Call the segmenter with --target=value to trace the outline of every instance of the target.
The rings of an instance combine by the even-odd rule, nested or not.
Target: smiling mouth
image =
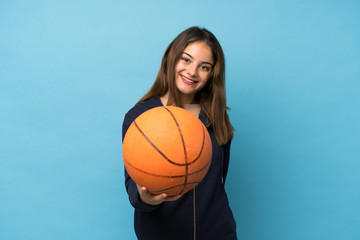
[[[198,81],[193,80],[186,77],[180,74],[181,78],[183,81],[185,83],[189,85],[195,85]]]

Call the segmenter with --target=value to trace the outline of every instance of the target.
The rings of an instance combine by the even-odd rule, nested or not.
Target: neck
[[[194,96],[185,95],[181,94],[180,99],[182,104],[184,105],[195,104],[194,100]],[[167,105],[168,99],[169,97],[169,93],[168,92],[160,98],[163,104],[163,105]]]
[[[182,104],[194,104],[194,96],[182,95],[181,96],[181,100]]]

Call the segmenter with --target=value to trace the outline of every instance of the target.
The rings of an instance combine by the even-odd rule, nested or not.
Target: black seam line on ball
[[[184,166],[187,164],[180,164],[173,161],[168,158],[165,154],[160,151],[160,149],[158,149],[154,143],[150,140],[140,128],[136,122],[136,121],[135,119],[134,123],[136,127],[139,131],[144,137],[158,153],[162,155],[167,161],[175,165],[180,166]]]
[[[187,154],[184,139],[179,125],[177,121],[172,113],[168,108],[164,107],[162,108],[165,108],[170,113],[174,120],[178,128],[179,132],[180,133],[183,144],[184,149],[184,153],[186,157],[187,166],[188,165],[190,165],[197,161],[200,157],[203,151],[205,143],[205,130],[203,125],[201,126],[202,128],[202,143],[201,148],[197,157],[192,161],[188,161],[187,156]]]
[[[133,165],[128,161],[124,158],[124,162],[130,166],[131,167],[138,171],[151,176],[162,178],[180,178],[186,176],[184,175],[173,175],[175,176],[164,175],[156,174],[148,172],[136,167]],[[188,176],[190,176],[197,173],[202,171],[206,169],[206,167],[211,163],[210,161],[200,169],[196,171],[188,173]]]
[[[159,190],[154,191],[156,190],[154,190],[148,191],[151,193],[156,194],[169,190],[180,187],[184,186],[181,184],[182,185],[178,185],[163,189]],[[193,185],[197,184],[196,185],[200,183],[201,182],[188,182],[188,185]]]
[[[199,154],[194,160],[184,164],[177,163],[169,159],[165,154],[160,151],[156,146],[145,134],[138,125],[135,119],[134,124],[135,126],[143,136],[151,145],[157,152],[161,155],[169,162],[175,165],[180,166],[190,165],[196,162],[200,157],[203,151],[205,142],[205,133],[204,126],[202,126],[203,134],[202,145]]]
[[[166,107],[162,107],[165,109],[166,109],[173,119],[177,127],[182,141],[184,153],[185,159],[185,173],[183,187],[181,191],[180,190],[179,195],[183,193],[186,187],[188,179],[188,161],[186,149],[185,142],[182,132],[180,128],[179,124],[176,119],[172,112]]]

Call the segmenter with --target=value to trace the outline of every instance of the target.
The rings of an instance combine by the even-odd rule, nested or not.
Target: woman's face
[[[212,55],[211,48],[203,42],[198,41],[190,44],[185,48],[180,59],[175,67],[175,77],[176,85],[181,94],[183,104],[188,104],[193,103],[194,98],[196,93],[205,86],[209,79],[211,75],[212,69],[214,64]]]

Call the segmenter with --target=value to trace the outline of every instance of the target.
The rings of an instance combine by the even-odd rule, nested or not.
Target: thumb
[[[162,202],[165,201],[165,200],[167,196],[167,194],[165,193],[160,193],[162,194],[153,195],[153,199],[156,201]]]

